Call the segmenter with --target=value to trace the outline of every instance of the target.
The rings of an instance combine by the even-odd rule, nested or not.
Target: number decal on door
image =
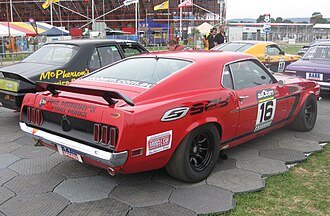
[[[285,60],[284,59],[280,59],[278,67],[278,72],[283,72],[285,68]]]
[[[275,91],[271,89],[267,89],[265,90],[257,91],[258,106],[257,117],[256,121],[255,132],[270,126],[274,117],[276,109],[276,104]]]

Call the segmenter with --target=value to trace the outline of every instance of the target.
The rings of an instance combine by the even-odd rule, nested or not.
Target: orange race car
[[[229,51],[242,52],[250,54],[257,57],[267,68],[274,72],[283,72],[287,65],[300,59],[300,55],[293,55],[285,54],[279,47],[276,43],[268,41],[234,41],[232,42],[228,42],[212,48],[212,50],[218,50]]]

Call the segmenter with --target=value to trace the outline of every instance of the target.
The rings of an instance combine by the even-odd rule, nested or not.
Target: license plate
[[[306,79],[318,81],[323,81],[323,74],[319,73],[315,73],[307,72],[306,75]]]
[[[82,163],[83,163],[81,156],[73,151],[73,150],[67,147],[59,145],[57,145],[58,151],[60,154],[66,156],[75,160],[77,160]]]

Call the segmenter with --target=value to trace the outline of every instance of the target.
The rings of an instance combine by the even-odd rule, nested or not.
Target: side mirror
[[[285,52],[284,51],[280,51],[279,55],[280,54],[281,55],[285,55]]]
[[[278,87],[281,88],[285,86],[285,82],[283,80],[279,80],[278,83]]]

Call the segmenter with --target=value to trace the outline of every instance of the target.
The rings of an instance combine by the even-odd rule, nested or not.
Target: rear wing
[[[90,88],[72,86],[68,85],[62,85],[46,82],[41,82],[37,81],[36,83],[36,87],[37,91],[44,91],[48,90],[50,92],[54,95],[55,95],[59,94],[61,90],[64,91],[83,94],[95,96],[99,96],[101,97],[108,102],[109,106],[110,105],[115,103],[118,102],[112,99],[121,99],[125,101],[128,105],[133,106],[134,106],[134,101],[133,103],[132,99],[125,95],[115,91],[102,90]]]

